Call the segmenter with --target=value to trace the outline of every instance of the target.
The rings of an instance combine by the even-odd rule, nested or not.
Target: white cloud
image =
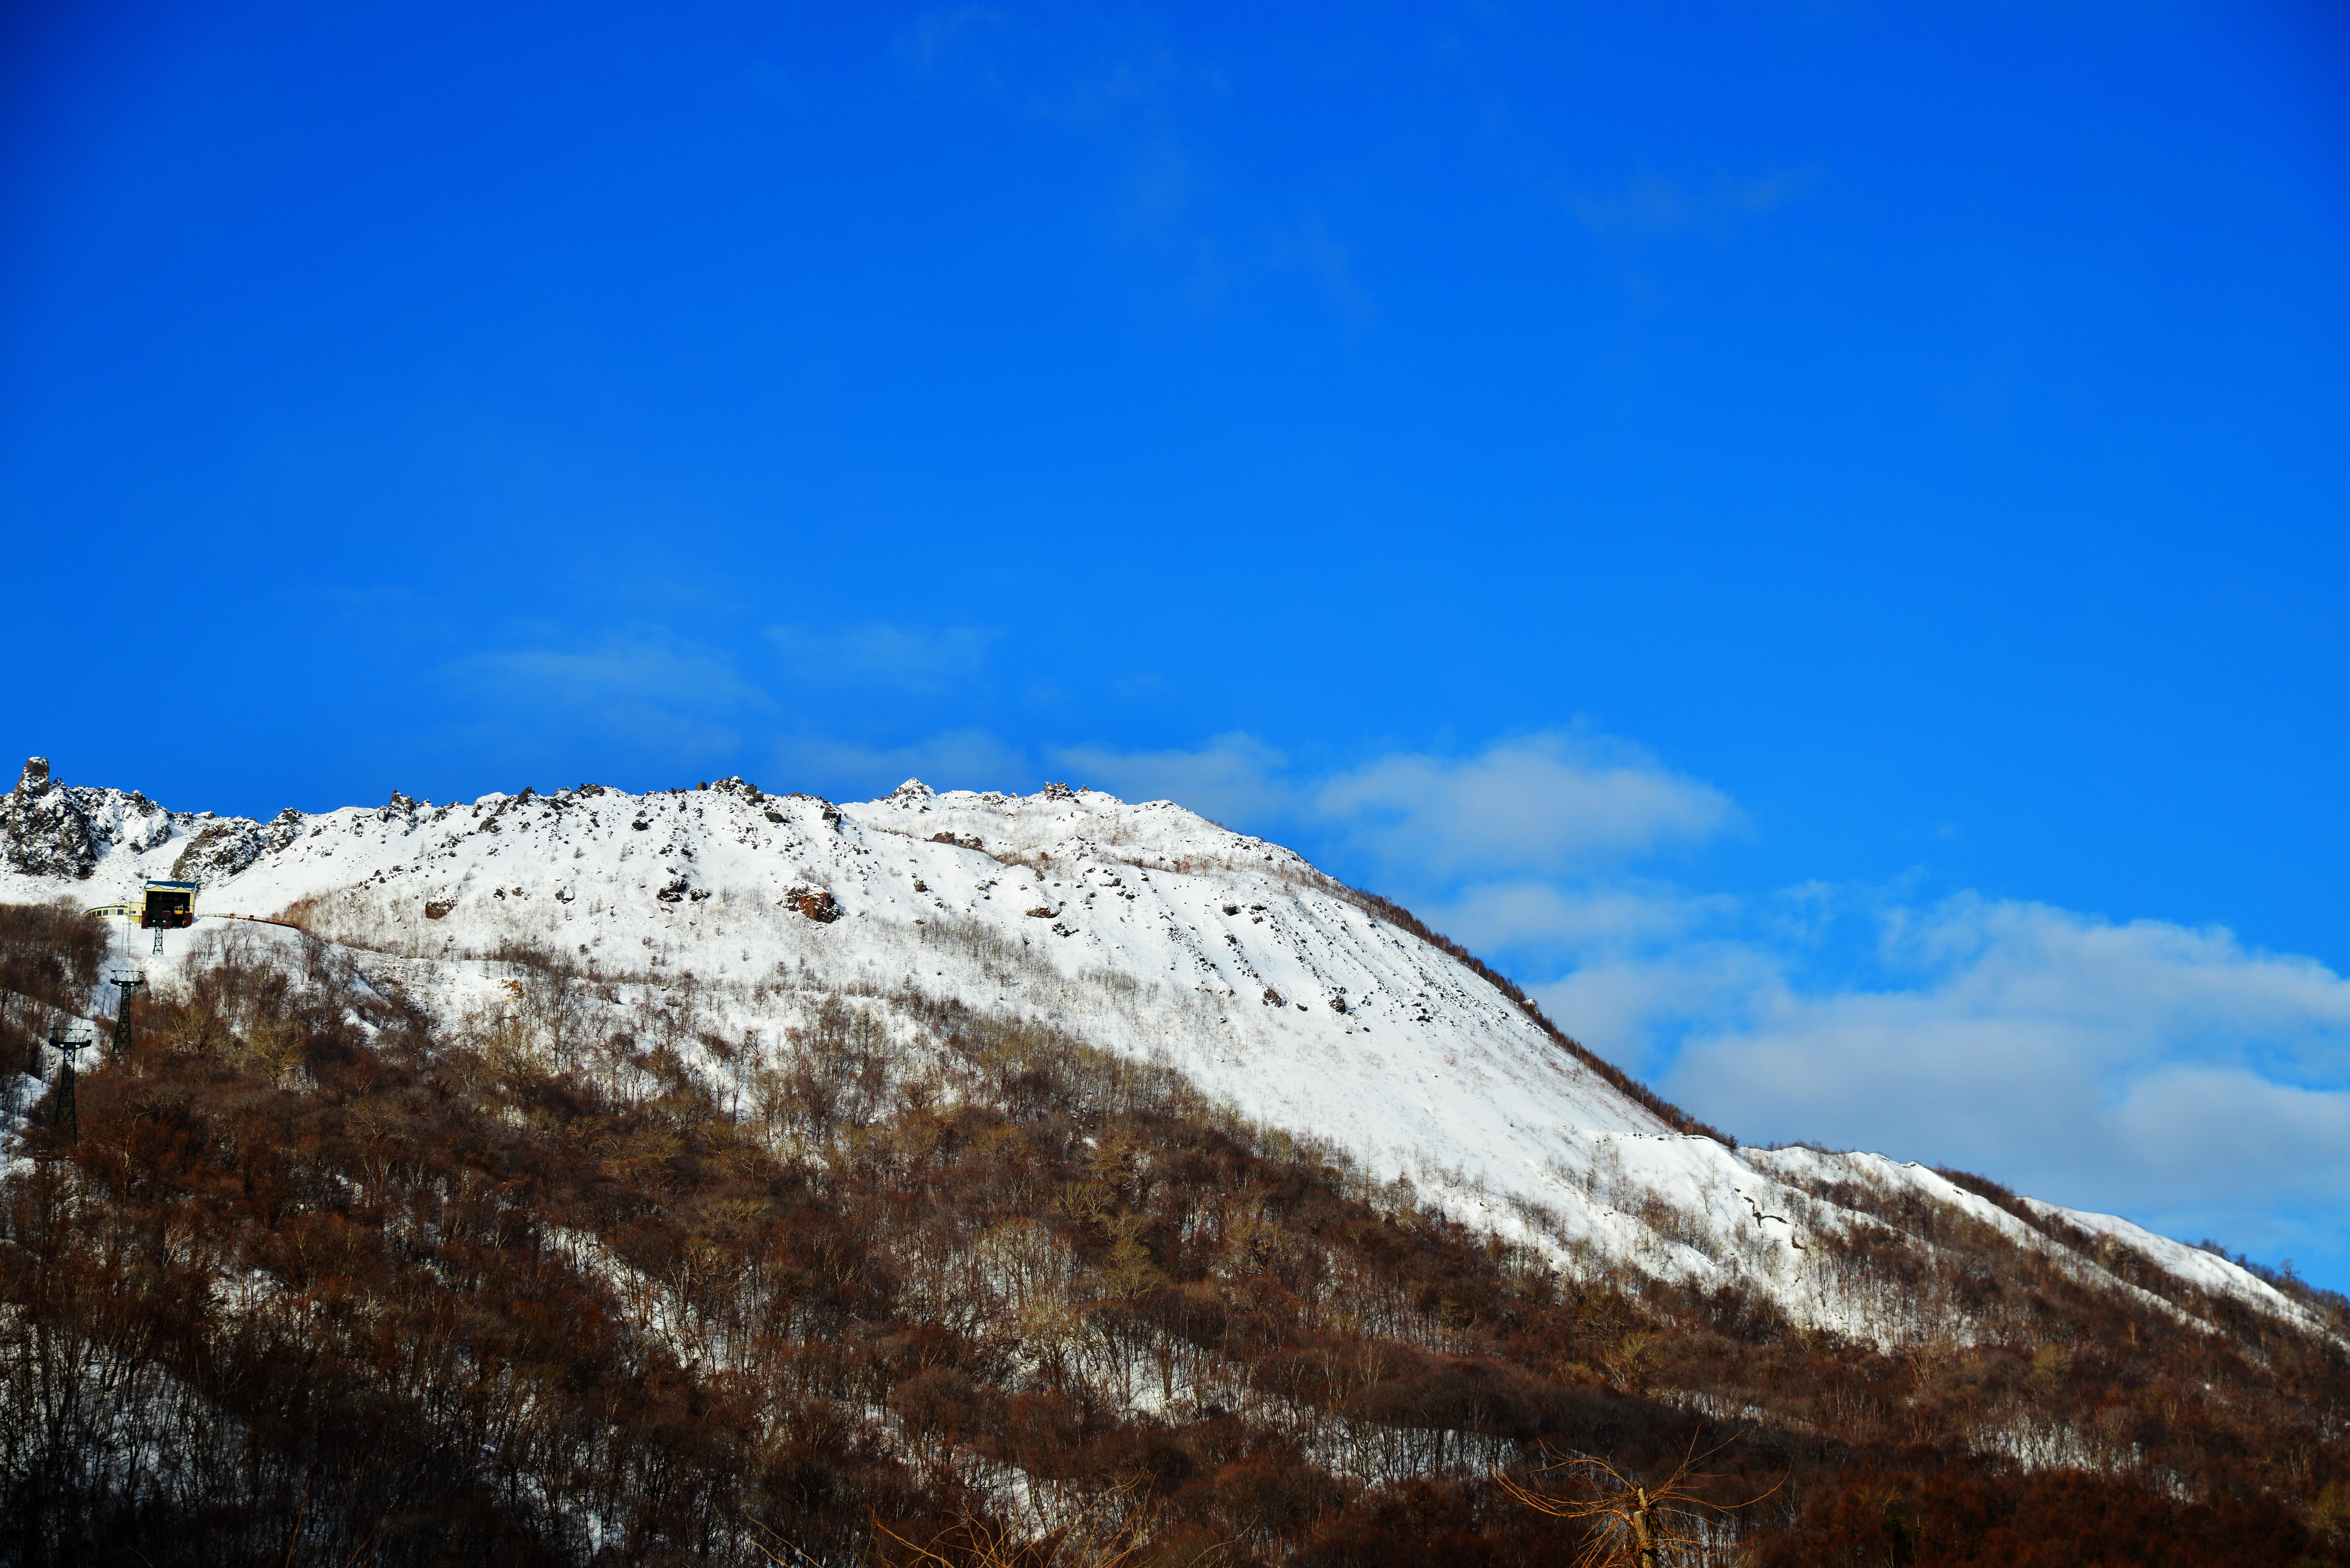
[[[1737,983],[1714,986],[1660,1086],[1698,1113],[1751,1138],[1802,1138],[1976,1168],[2054,1202],[2142,1217],[2199,1215],[2241,1236],[2261,1232],[2282,1206],[2316,1203],[2350,1217],[2350,982],[2310,960],[2248,950],[2228,932],[2142,920],[2121,924],[2045,906],[1964,896],[1924,909],[1896,906],[1881,910],[1882,954],[1904,982],[1806,992],[1791,980],[1804,955],[1752,942]],[[1592,964],[1544,994],[1573,1028],[1578,999],[1600,1000],[1609,1026],[1642,1043],[1682,998],[1648,981],[1680,957],[1669,952],[1632,964]]]
[[[1951,1004],[1985,1012],[2040,1016],[2116,1032],[2136,1043],[2195,1038],[2208,1050],[2229,1044],[2293,1052],[2350,1028],[2350,985],[2312,959],[2247,951],[2225,929],[2193,929],[2151,919],[2117,924],[2036,904],[1991,901],[1966,894],[1928,910],[1894,909],[1885,921],[1887,955],[1941,977]]]
[[[1451,900],[1427,906],[1422,912],[1471,948],[1492,951],[1542,944],[1586,954],[1614,950],[1639,950],[1663,941],[1686,940],[1705,926],[1735,917],[1737,905],[1728,898],[1694,896],[1672,888],[1629,882],[1584,884],[1520,879],[1470,886]]]
[[[1406,868],[1417,892],[1432,892],[1467,872],[1502,868],[1521,874],[1563,871],[1616,863],[1672,845],[1702,841],[1737,824],[1736,807],[1715,788],[1669,771],[1639,749],[1606,738],[1547,732],[1500,743],[1465,759],[1397,753],[1336,774],[1301,777],[1280,751],[1244,732],[1231,732],[1195,750],[1130,752],[1097,744],[1060,747],[1047,753],[1074,778],[1131,798],[1168,798],[1222,821],[1335,833],[1388,867]],[[1490,902],[1497,910],[1509,896],[1497,893]]]
[[[2145,1167],[2175,1171],[2170,1191],[2148,1193],[2148,1199],[2173,1208],[2224,1202],[2328,1202],[2338,1208],[2350,1189],[2350,1092],[2276,1084],[2245,1069],[2182,1065],[2158,1071],[2131,1084],[2112,1115],[2118,1133]]]
[[[1467,760],[1399,753],[1331,778],[1314,794],[1316,815],[1348,826],[1355,842],[1385,860],[1441,877],[1484,868],[1560,872],[1620,861],[1672,845],[1700,842],[1735,826],[1739,816],[1729,798],[1711,786],[1667,770],[1650,755],[1622,742],[1550,732],[1496,745]]]

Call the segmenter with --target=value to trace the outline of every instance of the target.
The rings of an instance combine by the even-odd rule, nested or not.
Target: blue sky
[[[250,813],[594,780],[641,788],[725,774],[851,797],[898,783],[1031,789],[1047,776],[1183,800],[1403,898],[1536,985],[1566,1025],[1745,1137],[1811,1137],[1962,1166],[2350,1284],[2350,821],[2343,591],[2350,544],[2350,25],[2320,4],[1129,6],[94,4],[13,6],[0,28],[0,498],[18,640],[0,742],[182,806]]]

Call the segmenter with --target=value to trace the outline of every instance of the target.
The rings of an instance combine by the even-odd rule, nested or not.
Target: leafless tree
[[[1535,1470],[1534,1486],[1496,1469],[1494,1480],[1515,1501],[1551,1517],[1592,1526],[1583,1549],[1573,1560],[1574,1568],[1661,1568],[1709,1563],[1716,1548],[1716,1522],[1763,1501],[1778,1490],[1778,1484],[1742,1502],[1719,1505],[1698,1495],[1698,1489],[1719,1478],[1697,1468],[1729,1446],[1727,1442],[1700,1452],[1696,1436],[1672,1472],[1652,1482],[1626,1476],[1606,1461],[1587,1455],[1553,1460]]]

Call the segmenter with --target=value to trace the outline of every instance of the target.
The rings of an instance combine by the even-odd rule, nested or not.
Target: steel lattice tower
[[[129,1011],[132,992],[147,983],[143,973],[127,971],[113,981],[120,992],[117,1019],[110,1044],[109,1056],[109,1062],[119,1065],[127,1057],[131,1046],[131,1036]]]
[[[78,1106],[76,1096],[76,1054],[92,1044],[89,1040],[67,1040],[53,1034],[47,1044],[61,1055],[61,1065],[57,1089],[50,1126],[70,1125],[69,1140],[78,1142]]]

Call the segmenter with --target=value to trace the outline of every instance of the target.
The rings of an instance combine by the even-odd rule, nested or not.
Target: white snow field
[[[855,805],[764,793],[739,780],[639,796],[598,786],[438,805],[410,800],[258,822],[168,812],[137,794],[50,784],[45,763],[10,796],[0,899],[133,900],[151,876],[200,881],[197,929],[167,933],[163,961],[134,929],[139,961],[161,970],[225,917],[292,917],[437,1007],[495,1004],[504,942],[549,944],[608,979],[646,988],[692,979],[744,1035],[764,1027],[756,997],[779,990],[918,991],[1053,1023],[1098,1047],[1174,1068],[1247,1117],[1342,1154],[1392,1190],[1530,1246],[1578,1274],[1607,1268],[1763,1295],[1794,1322],[1887,1345],[1923,1334],[1970,1337],[1966,1324],[1922,1323],[1908,1292],[1806,1242],[1918,1198],[1994,1228],[2081,1280],[2183,1316],[2186,1310],[2114,1278],[2095,1249],[2074,1250],[1931,1171],[1870,1154],[1742,1149],[1678,1132],[1572,1056],[1492,984],[1451,955],[1368,911],[1292,851],[1222,828],[1180,806],[1055,785],[1035,795],[933,791],[912,780],[887,798]],[[2313,1314],[2234,1263],[2112,1219],[2035,1206],[2208,1292],[2316,1330]]]

